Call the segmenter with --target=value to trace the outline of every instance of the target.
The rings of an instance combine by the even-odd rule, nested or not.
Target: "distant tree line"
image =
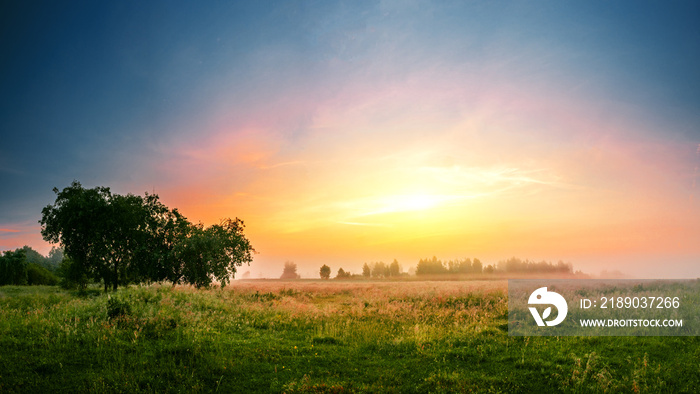
[[[401,267],[396,259],[390,264],[386,264],[382,261],[369,264],[365,263],[363,267],[361,275],[353,274],[349,271],[345,271],[342,267],[338,269],[335,279],[342,279],[377,278],[395,278],[403,275]],[[321,268],[319,273],[322,279],[330,279],[331,268],[324,264]]]
[[[420,259],[416,267],[416,275],[431,275],[454,274],[465,274],[482,273],[483,269],[481,261],[475,258],[473,261],[468,258],[461,260],[460,259],[444,262],[434,257],[431,259]]]
[[[210,286],[215,279],[224,287],[235,274],[237,267],[251,262],[254,250],[243,233],[244,223],[239,219],[224,219],[218,224],[207,227],[189,222],[177,209],[170,209],[160,202],[158,195],[145,193],[144,197],[131,194],[123,195],[112,193],[108,187],[83,188],[79,182],[75,181],[61,191],[54,187],[57,196],[54,204],[46,206],[42,211],[41,234],[46,241],[59,244],[63,247],[66,259],[63,264],[63,272],[67,282],[83,288],[90,282],[101,282],[106,292],[110,287],[115,290],[121,284],[169,281],[174,285],[181,283],[202,287]]]
[[[63,253],[62,249],[54,247],[46,258],[39,253],[27,245],[13,251],[12,250],[4,251],[0,257],[0,285],[56,285],[59,281],[58,273],[59,275],[60,264],[63,259]]]
[[[420,259],[415,270],[415,276],[445,276],[497,274],[574,274],[572,263],[565,263],[561,261],[555,263],[544,261],[535,262],[527,259],[523,260],[515,257],[492,264],[485,265],[477,258],[472,259],[468,258],[443,261],[434,256],[432,258]],[[391,265],[381,262],[364,263],[361,274],[354,274],[339,267],[335,279],[379,279],[404,277],[410,274],[403,272],[399,262],[395,258]],[[286,262],[281,279],[298,279],[297,268],[295,263]],[[324,264],[320,267],[319,274],[322,279],[329,279],[331,275],[331,267]],[[582,274],[578,270],[575,274]]]
[[[470,259],[443,261],[434,257],[431,259],[420,259],[416,268],[416,275],[436,275],[481,274],[504,273],[521,273],[544,274],[573,274],[573,267],[571,263],[565,263],[561,261],[554,263],[544,261],[536,262],[528,260],[523,260],[513,257],[506,260],[499,261],[495,266],[491,264],[484,266],[479,259]]]
[[[504,271],[510,273],[534,273],[557,274],[569,274],[573,273],[573,265],[570,263],[565,263],[560,261],[555,264],[544,261],[537,262],[528,260],[522,260],[514,257],[504,261],[499,261],[497,266],[498,270]]]
[[[345,279],[353,277],[353,275],[351,272],[347,271],[345,271],[342,267],[340,268],[339,268],[336,275],[336,279]]]
[[[365,263],[362,270],[362,276],[366,278],[394,278],[398,277],[402,275],[402,270],[400,265],[395,258],[392,263],[388,264],[381,261],[369,264]]]

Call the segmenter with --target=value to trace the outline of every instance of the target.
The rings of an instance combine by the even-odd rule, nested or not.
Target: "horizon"
[[[190,221],[212,224],[227,216],[245,221],[245,234],[257,252],[252,263],[237,272],[279,278],[285,260],[296,262],[303,277],[317,276],[321,264],[359,274],[364,263],[398,260],[405,272],[422,258],[478,258],[486,265],[510,258],[571,262],[575,269],[597,276],[603,269],[647,279],[700,277],[700,111],[700,28],[696,22],[700,3],[653,4],[589,2],[578,4],[509,2],[478,4],[379,1],[361,2],[186,5],[167,2],[108,4],[3,5],[1,43],[5,57],[0,110],[0,251],[29,245],[46,256],[52,246],[40,239],[40,209],[54,202],[53,187],[61,189],[78,179],[85,187],[106,186],[116,193],[156,193],[169,208],[178,208]]]

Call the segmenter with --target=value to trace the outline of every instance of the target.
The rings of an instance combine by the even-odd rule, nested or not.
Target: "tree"
[[[337,271],[336,279],[351,278],[352,276],[352,275],[349,271],[345,271],[343,268],[339,268],[338,273]]]
[[[61,278],[59,285],[64,288],[69,289],[77,288],[83,290],[87,287],[89,280],[86,272],[68,256],[65,255],[58,269],[58,273]]]
[[[208,260],[203,268],[207,275],[215,279],[220,282],[222,288],[234,277],[238,267],[245,263],[249,265],[252,260],[252,256],[255,251],[252,247],[248,239],[244,236],[243,231],[245,227],[244,222],[238,218],[233,219],[227,218],[221,220],[220,224],[211,226],[204,230],[204,236],[206,237],[209,248],[207,256]]]
[[[224,219],[218,224],[205,228],[203,224],[192,225],[175,210],[163,216],[160,226],[156,225],[154,233],[149,239],[155,251],[150,254],[151,264],[141,269],[146,278],[168,278],[173,284],[186,283],[200,288],[210,286],[215,279],[223,287],[234,277],[238,267],[251,262],[254,250],[243,233],[244,223],[241,219]]]
[[[57,272],[58,268],[64,257],[64,253],[63,248],[59,247],[53,246],[48,255],[46,259],[46,268],[53,272]]]
[[[373,278],[383,278],[388,276],[388,268],[385,263],[380,261],[373,264],[372,267],[371,274]]]
[[[0,285],[57,285],[58,279],[54,274],[44,267],[46,258],[27,245],[12,251],[5,251],[0,257]]]
[[[124,195],[110,194],[107,199],[107,209],[101,223],[102,250],[100,250],[102,277],[106,286],[108,281],[112,283],[113,291],[117,289],[119,283],[139,282],[138,269],[139,259],[137,259],[137,252],[142,249],[148,235],[145,229],[148,214],[142,197],[131,194]]]
[[[141,250],[139,259],[142,263],[139,267],[140,276],[155,281],[168,280],[174,285],[184,281],[185,269],[191,252],[187,250],[191,243],[189,239],[193,236],[197,227],[191,223],[176,209],[170,210],[158,200],[157,196],[147,195],[145,199],[146,208],[149,212],[146,230],[148,234]]]
[[[105,243],[105,224],[107,220],[109,189],[104,187],[98,187],[91,189],[84,189],[79,182],[75,181],[70,185],[59,192],[57,188],[52,189],[57,196],[54,205],[48,205],[42,210],[41,231],[44,240],[53,243],[60,243],[64,248],[65,253],[71,257],[71,264],[73,272],[82,272],[87,277],[104,280],[105,291],[111,281],[104,263]]]
[[[300,275],[297,274],[297,267],[296,263],[290,261],[286,261],[284,265],[283,273],[280,278],[281,279],[299,279]]]
[[[366,278],[370,278],[371,274],[371,270],[368,264],[366,263],[364,263],[362,270],[362,276]]]
[[[480,260],[476,258],[474,258],[471,268],[472,272],[480,274],[482,273],[482,264]]]
[[[467,258],[462,260],[458,259],[452,261],[452,260],[447,263],[447,269],[450,274],[467,274],[471,272],[472,268],[471,259]]]
[[[320,277],[323,279],[329,279],[330,277],[331,272],[331,268],[328,266],[324,264],[320,269]]]
[[[0,285],[23,285],[27,284],[27,268],[26,253],[24,249],[18,249],[14,251],[5,251],[1,257],[0,255]]]
[[[54,205],[49,205],[42,210],[42,234],[45,240],[63,245],[67,254],[71,256],[74,265],[73,269],[79,269],[96,279],[102,279],[106,291],[110,284],[115,291],[120,282],[127,283],[134,280],[134,266],[137,262],[135,255],[139,243],[143,241],[143,228],[147,214],[141,197],[130,194],[124,196],[110,193],[109,188],[103,187],[84,189],[79,182],[75,181],[70,186],[60,191],[54,188],[57,197]]]
[[[62,245],[69,259],[64,261],[62,271],[83,288],[89,278],[103,281],[106,292],[110,285],[115,291],[119,284],[169,280],[174,284],[185,282],[199,287],[208,286],[217,279],[224,287],[235,274],[238,266],[252,261],[252,254],[256,252],[243,234],[244,224],[240,219],[224,219],[218,224],[206,228],[201,224],[193,225],[175,209],[171,211],[159,201],[158,196],[146,193],[144,197],[129,194],[125,195],[113,194],[105,186],[86,190],[76,181],[61,191],[54,187],[57,197],[54,205],[49,205],[42,210],[42,234],[45,240]]]
[[[401,269],[399,264],[397,260],[395,258],[392,263],[389,266],[389,276],[394,277],[399,277],[401,273]]]
[[[429,275],[444,274],[448,272],[442,261],[437,259],[435,256],[431,259],[420,259],[416,268],[416,275]]]
[[[35,264],[41,266],[45,265],[45,257],[35,250],[29,246],[27,244],[21,248],[25,252],[26,262],[29,264]]]

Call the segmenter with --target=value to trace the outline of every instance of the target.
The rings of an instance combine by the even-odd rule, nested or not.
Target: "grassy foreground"
[[[507,298],[506,281],[432,282],[306,282],[252,281],[235,283],[225,289],[200,291],[181,287],[158,286],[126,288],[109,297],[96,289],[83,296],[54,287],[0,287],[0,392],[324,392],[694,392],[700,385],[700,340],[696,337],[508,337],[507,332]]]

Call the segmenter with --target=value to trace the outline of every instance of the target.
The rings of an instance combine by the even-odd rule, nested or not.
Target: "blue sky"
[[[178,206],[193,220],[214,221],[215,217],[242,216],[264,251],[258,259],[262,268],[288,258],[312,265],[324,257],[294,247],[316,227],[329,231],[330,222],[359,223],[336,209],[367,201],[395,201],[396,207],[420,200],[435,208],[435,201],[454,201],[456,190],[442,190],[429,200],[405,196],[418,188],[401,171],[420,161],[412,175],[438,162],[468,173],[472,183],[474,173],[545,173],[538,182],[574,185],[587,191],[551,203],[562,208],[552,221],[580,208],[586,194],[607,193],[594,206],[624,205],[631,195],[650,199],[640,207],[654,224],[670,217],[668,226],[692,238],[698,229],[678,218],[699,213],[696,204],[679,211],[671,207],[698,194],[692,186],[700,141],[700,5],[696,2],[438,2],[424,1],[212,3],[206,5],[183,2],[57,3],[29,1],[1,5],[0,41],[3,57],[0,81],[0,230],[0,249],[32,244],[45,251],[36,225],[42,207],[53,202],[52,187],[66,187],[74,178],[87,186],[106,185],[121,193],[156,190],[169,205]],[[516,254],[556,259],[559,254],[597,269],[599,261],[652,253],[639,247],[647,237],[635,237],[626,250],[567,253],[549,248],[539,239],[540,249],[492,240],[470,245],[466,253],[482,253],[495,259]],[[410,261],[440,247],[460,255],[459,247],[441,241],[465,235],[455,231],[447,235],[413,234],[405,239],[425,238],[425,248],[401,256]],[[334,192],[378,180],[380,174],[404,180],[388,189],[341,199]],[[655,260],[671,257],[685,268],[700,252],[683,243],[681,257],[668,245],[652,252]],[[352,253],[345,264],[372,258],[391,260],[394,252],[369,245],[367,254]],[[329,239],[330,259],[341,259],[349,250]],[[511,227],[531,219],[512,213],[497,220]],[[636,227],[631,212],[614,223],[627,229]],[[424,181],[438,189],[448,183],[442,175]],[[330,220],[325,224],[298,218],[311,215]],[[596,226],[572,219],[582,231]],[[593,217],[603,220],[607,208],[599,208]],[[523,225],[519,232],[548,232]],[[484,188],[502,181],[480,182]],[[550,193],[527,189],[522,194]],[[392,238],[391,249],[403,245]],[[368,156],[378,161],[362,165]]]

